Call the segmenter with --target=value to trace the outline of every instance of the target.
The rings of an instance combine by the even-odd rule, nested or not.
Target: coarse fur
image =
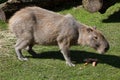
[[[37,7],[27,7],[23,9],[22,9],[14,14],[10,20],[9,21],[9,27],[12,32],[16,35],[17,39],[16,45],[15,46],[15,50],[19,60],[27,60],[27,58],[23,57],[21,50],[24,49],[26,49],[29,53],[33,54],[32,55],[36,53],[32,50],[32,48],[35,44],[44,45],[58,45],[65,59],[67,64],[70,66],[74,66],[75,65],[71,62],[69,52],[69,47],[72,45],[80,44],[83,45],[89,45],[89,46],[94,48],[95,49],[100,53],[102,53],[106,52],[109,48],[109,44],[107,40],[105,38],[100,31],[96,30],[95,28],[89,27],[86,25],[82,24],[75,20],[73,16],[69,14],[65,15],[63,15]]]

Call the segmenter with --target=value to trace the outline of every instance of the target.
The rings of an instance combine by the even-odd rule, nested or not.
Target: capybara
[[[102,33],[95,28],[91,27],[88,26],[77,21],[76,20],[71,14],[63,15],[50,11],[37,7],[33,6],[35,7],[27,7],[18,11],[13,15],[9,21],[9,27],[12,32],[16,35],[17,39],[16,46],[15,44],[15,49],[17,56],[19,60],[28,60],[22,54],[21,50],[24,49],[25,49],[30,53],[32,54],[34,52],[32,49],[32,48],[35,44],[44,45],[58,45],[66,61],[66,65],[67,64],[70,66],[75,66],[71,61],[69,53],[69,49],[71,45],[76,45],[78,44],[83,45],[87,45],[95,49],[100,53],[105,53],[109,48],[109,44],[108,42],[102,34]]]

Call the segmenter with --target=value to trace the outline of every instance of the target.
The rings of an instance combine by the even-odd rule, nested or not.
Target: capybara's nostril
[[[105,49],[105,51],[108,51],[109,49],[109,44]]]

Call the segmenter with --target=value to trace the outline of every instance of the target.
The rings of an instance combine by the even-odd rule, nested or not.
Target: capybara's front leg
[[[67,40],[65,38],[64,40],[60,41],[62,40],[59,41],[58,39],[58,44],[62,54],[63,54],[65,61],[66,59],[66,64],[70,66],[71,68],[71,66],[75,66],[76,65],[72,63],[70,56],[69,45],[71,43],[67,42]]]
[[[71,68],[71,66],[75,66],[76,65],[72,63],[71,60],[70,55],[70,51],[66,48],[63,47],[61,50],[61,52],[63,55],[66,61],[66,64],[70,66]]]

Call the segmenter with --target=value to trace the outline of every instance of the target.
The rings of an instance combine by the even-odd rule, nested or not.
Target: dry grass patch
[[[15,41],[16,38],[15,37],[12,33],[7,30],[3,31],[0,31],[0,52],[1,50],[0,56],[3,56],[1,57],[6,56],[10,56],[10,54],[8,54],[14,46],[13,45]],[[3,53],[4,53],[4,54],[3,55]]]

